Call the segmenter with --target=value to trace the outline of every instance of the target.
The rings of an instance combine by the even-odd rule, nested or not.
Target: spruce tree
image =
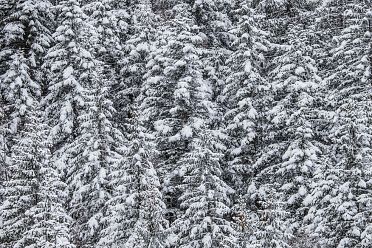
[[[189,136],[187,132],[181,131],[187,123],[191,106],[187,106],[187,100],[182,99],[188,95],[184,95],[182,91],[187,91],[188,86],[182,84],[184,75],[181,74],[186,67],[186,63],[182,58],[182,45],[184,41],[189,42],[190,36],[186,33],[177,40],[175,38],[176,32],[187,25],[189,20],[190,14],[185,4],[174,5],[175,19],[165,23],[164,27],[159,27],[158,36],[148,56],[148,62],[146,66],[147,71],[144,76],[144,82],[141,87],[140,92],[141,110],[143,111],[144,125],[147,130],[154,133],[156,146],[159,152],[157,170],[162,181],[163,192],[167,206],[167,218],[170,222],[174,221],[176,215],[179,210],[179,206],[177,200],[179,193],[175,186],[179,182],[177,176],[173,174],[174,166],[183,154],[187,151],[187,147]],[[176,20],[180,20],[180,24],[175,23]],[[187,18],[183,16],[188,14]]]
[[[104,76],[102,63],[95,58],[95,52],[92,48],[97,48],[97,41],[100,37],[95,28],[91,24],[87,15],[83,12],[79,1],[70,0],[61,2],[57,7],[59,26],[54,35],[57,43],[48,51],[45,67],[49,69],[51,76],[47,95],[44,102],[48,104],[47,113],[51,121],[52,130],[50,137],[53,147],[53,159],[64,173],[64,177],[70,191],[69,198],[67,203],[69,212],[74,221],[72,228],[74,236],[74,242],[77,246],[94,247],[99,240],[100,222],[102,215],[102,209],[110,196],[111,189],[108,184],[108,177],[112,165],[120,156],[117,150],[122,144],[122,135],[111,122],[113,111],[112,103],[108,98],[108,89],[109,83]]]
[[[0,97],[0,119],[3,121],[0,121],[0,191],[1,193],[8,176],[7,166],[9,159],[9,153],[6,140],[6,135],[8,131],[6,127],[6,123],[4,122],[5,118],[5,106]],[[0,192],[0,206],[1,205],[4,199],[4,198]]]
[[[1,62],[0,79],[1,80],[0,89],[6,113],[6,121],[7,129],[10,133],[6,134],[6,138],[9,148],[12,144],[12,136],[22,129],[22,124],[25,120],[24,116],[27,109],[31,104],[31,99],[40,97],[42,84],[42,76],[40,68],[43,56],[50,45],[52,41],[51,34],[51,24],[54,17],[49,10],[52,4],[47,0],[38,1],[18,0],[5,3],[1,3],[3,14],[1,26],[1,53],[0,58]]]
[[[140,93],[140,89],[145,83],[144,77],[147,71],[146,65],[148,62],[150,53],[153,49],[153,45],[155,38],[155,26],[154,22],[156,17],[152,10],[151,1],[143,0],[132,4],[130,8],[131,19],[128,22],[128,35],[122,50],[124,54],[117,63],[121,66],[119,72],[120,76],[120,80],[114,85],[113,90],[115,90],[114,98],[115,100],[115,108],[119,110],[116,117],[120,126],[124,133],[126,132],[126,125],[129,125],[133,118],[132,109],[135,102]]]
[[[66,185],[60,181],[59,175],[50,161],[50,154],[47,142],[47,126],[43,123],[42,112],[38,109],[37,102],[34,101],[27,112],[27,118],[24,124],[24,129],[17,136],[15,143],[12,149],[9,178],[6,182],[2,194],[5,198],[1,208],[1,214],[2,224],[0,234],[0,241],[3,247],[75,247],[71,244],[70,229],[70,219],[66,212],[63,205],[66,198]]]
[[[46,112],[50,121],[51,131],[50,136],[53,146],[53,155],[57,149],[63,149],[66,144],[74,139],[77,126],[76,120],[80,110],[84,105],[82,94],[84,87],[84,79],[87,73],[83,73],[93,67],[92,56],[84,47],[89,35],[88,31],[91,26],[87,26],[87,17],[81,10],[79,1],[75,0],[62,1],[55,7],[58,14],[57,22],[58,26],[53,36],[56,42],[53,47],[49,49],[45,59],[44,67],[49,72],[48,83],[48,91],[43,103],[47,104]]]
[[[303,213],[301,202],[308,192],[313,173],[319,164],[322,145],[317,139],[318,135],[315,128],[319,117],[316,107],[320,102],[322,90],[322,81],[318,75],[315,62],[312,58],[312,54],[311,47],[307,46],[306,36],[309,31],[298,25],[299,30],[293,25],[288,33],[289,43],[283,55],[277,57],[272,61],[278,66],[271,72],[272,84],[272,92],[274,95],[274,106],[269,112],[274,137],[271,145],[274,149],[277,148],[278,156],[277,164],[273,165],[270,170],[274,171],[277,176],[281,191],[283,192],[285,197],[283,200],[287,202],[289,209],[294,211],[292,220],[293,228],[298,229],[301,225]]]
[[[165,207],[160,190],[160,182],[156,171],[152,161],[156,161],[156,149],[154,145],[152,135],[146,132],[141,121],[141,114],[138,110],[138,98],[133,109],[133,113],[136,117],[128,127],[130,131],[128,138],[129,146],[125,152],[125,158],[116,164],[112,172],[113,197],[106,205],[106,209],[104,221],[106,226],[101,233],[101,238],[98,246],[107,247],[166,247],[168,241],[167,222],[164,218]]]
[[[238,195],[245,194],[251,179],[259,169],[257,162],[263,147],[264,113],[265,92],[267,92],[268,86],[264,73],[265,54],[269,48],[268,33],[263,31],[256,23],[262,20],[249,3],[242,1],[234,11],[236,15],[236,27],[231,32],[235,37],[235,41],[233,44],[234,51],[227,61],[227,74],[226,83],[223,88],[222,95],[225,111],[224,117],[229,137],[228,142],[229,153],[228,157],[229,167],[229,173],[233,182]]]
[[[191,146],[191,151],[184,156],[178,163],[177,171],[183,182],[178,187],[184,191],[179,199],[181,210],[184,211],[178,219],[173,223],[173,227],[177,235],[177,246],[182,247],[238,247],[236,231],[232,222],[225,217],[230,213],[230,201],[229,196],[233,191],[222,179],[222,170],[220,162],[222,155],[215,146],[219,145],[213,138],[216,132],[210,131],[202,131],[193,129],[195,133]],[[206,125],[199,120],[197,125]]]
[[[40,67],[44,55],[52,40],[50,30],[52,25],[53,15],[47,10],[52,6],[48,0],[42,1],[13,0],[15,1],[0,1],[0,64],[0,107],[1,117],[0,126],[1,146],[0,150],[1,154],[0,185],[4,185],[9,177],[10,156],[15,137],[22,131],[22,127],[27,118],[26,114],[32,103],[33,99],[37,99],[41,96],[42,82],[42,75]],[[0,195],[0,202],[5,199]]]
[[[281,196],[280,192],[272,189],[276,186],[268,184],[260,186],[253,178],[247,189],[246,193],[239,201],[235,211],[239,211],[235,217],[239,224],[239,230],[240,234],[239,239],[239,244],[243,247],[297,247],[291,245],[291,241],[292,235],[287,230],[288,226],[286,221],[290,214],[286,209],[285,203],[280,200]]]
[[[319,239],[319,244],[325,247],[367,247],[370,240],[370,209],[371,194],[369,187],[371,152],[370,142],[371,138],[370,121],[370,101],[366,96],[370,90],[370,80],[371,70],[369,62],[371,36],[364,4],[355,1],[347,5],[343,5],[343,13],[339,13],[342,18],[344,26],[339,35],[335,36],[334,43],[335,48],[331,50],[332,60],[336,68],[327,79],[327,85],[330,93],[327,100],[331,103],[331,110],[333,110],[332,127],[329,137],[331,142],[327,164],[323,165],[316,175],[311,196],[306,199],[306,203],[311,206],[307,218],[310,223],[309,231],[315,238]],[[369,3],[368,8],[372,8]]]
[[[115,162],[121,158],[119,151],[119,145],[123,143],[123,138],[121,134],[112,124],[110,120],[113,110],[111,101],[107,99],[107,95],[108,89],[102,84],[96,85],[92,84],[92,89],[84,91],[83,95],[85,103],[85,107],[77,119],[79,126],[77,130],[78,134],[74,141],[66,146],[65,154],[69,154],[67,173],[66,175],[71,195],[69,206],[70,214],[74,218],[75,222],[73,227],[76,235],[76,239],[77,243],[88,247],[94,247],[99,239],[99,233],[101,229],[101,219],[103,215],[103,208],[107,202],[111,197],[112,188],[109,182],[112,167]],[[90,76],[97,76],[92,70]]]
[[[194,26],[195,30],[191,29],[192,32],[184,30],[180,30],[171,46],[173,54],[178,55],[175,65],[167,68],[167,77],[175,83],[174,94],[174,106],[171,111],[173,118],[170,126],[173,134],[169,139],[174,142],[186,141],[185,145],[187,149],[178,159],[173,175],[180,179],[173,186],[181,192],[179,199],[181,212],[173,224],[173,228],[177,235],[177,246],[182,247],[233,247],[237,245],[233,223],[224,217],[230,213],[230,194],[234,191],[222,180],[223,169],[221,165],[222,153],[225,148],[221,140],[226,136],[214,128],[213,121],[218,112],[215,104],[212,100],[213,90],[211,83],[202,77],[202,68],[198,55],[200,51],[199,45],[202,39],[192,34],[198,29]]]

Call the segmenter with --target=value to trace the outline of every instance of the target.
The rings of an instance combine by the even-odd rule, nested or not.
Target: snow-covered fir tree
[[[6,116],[9,128],[12,134],[16,134],[20,127],[24,121],[24,115],[31,103],[30,99],[39,97],[41,93],[41,82],[40,67],[45,53],[51,42],[51,24],[53,21],[53,17],[50,11],[51,3],[47,0],[36,1],[22,0],[19,0],[6,3],[1,2],[1,8],[4,12],[1,25],[1,56],[0,60],[2,61],[0,79],[1,81],[0,88],[3,100],[6,107]]]
[[[131,11],[130,20],[128,20],[128,36],[123,48],[124,55],[120,59],[118,63],[120,66],[119,76],[120,74],[120,80],[114,85],[113,90],[115,90],[115,108],[119,110],[116,116],[118,118],[118,122],[123,131],[126,132],[126,125],[130,123],[134,117],[132,113],[132,108],[140,92],[141,87],[144,85],[144,77],[147,71],[146,66],[149,59],[149,54],[153,49],[153,45],[155,38],[154,22],[156,17],[152,10],[152,6],[151,1],[144,0],[134,2],[129,10]]]
[[[268,184],[257,187],[259,185],[253,179],[248,187],[245,195],[239,199],[237,206],[234,211],[238,211],[234,218],[239,222],[239,244],[243,247],[292,247],[290,242],[293,236],[287,231],[288,226],[286,220],[291,214],[285,209],[285,203],[281,201],[280,192],[273,190],[273,185]]]
[[[322,145],[317,139],[316,126],[316,120],[320,117],[315,107],[320,101],[322,90],[322,81],[318,75],[318,71],[315,62],[312,58],[312,54],[311,47],[306,45],[306,34],[309,30],[303,30],[300,24],[298,28],[292,27],[287,35],[290,40],[289,44],[283,47],[286,51],[280,56],[276,57],[273,61],[277,66],[271,72],[273,102],[274,106],[268,113],[270,118],[271,124],[270,130],[273,134],[271,148],[276,150],[278,157],[276,163],[270,168],[277,177],[277,181],[279,184],[289,208],[298,211],[293,214],[293,228],[297,229],[301,224],[301,202],[308,192],[312,176],[312,174],[319,164]]]
[[[49,49],[45,59],[44,67],[48,70],[49,74],[48,81],[48,91],[46,96],[43,100],[47,106],[46,112],[49,118],[51,129],[50,138],[52,141],[54,154],[55,150],[62,149],[64,145],[73,140],[76,135],[75,131],[77,126],[77,117],[84,103],[82,95],[84,88],[84,81],[80,78],[86,76],[86,72],[93,66],[92,57],[90,53],[84,46],[90,34],[88,33],[90,26],[86,25],[87,16],[82,12],[80,4],[78,0],[68,0],[60,2],[55,8],[58,14],[58,26],[53,35],[56,42],[54,46]]]
[[[22,125],[26,118],[25,114],[33,99],[40,97],[42,85],[42,74],[40,69],[43,57],[52,40],[51,37],[51,29],[53,21],[53,15],[48,11],[52,4],[47,0],[36,1],[18,0],[11,1],[5,0],[0,2],[0,47],[1,51],[0,56],[0,100],[2,114],[0,128],[2,144],[1,153],[1,167],[0,186],[7,176],[6,170],[7,163],[13,143],[14,136],[22,130]]]
[[[244,247],[270,247],[275,245],[283,247],[288,246],[288,238],[285,238],[285,232],[284,217],[288,216],[282,204],[276,202],[274,191],[268,194],[269,189],[264,187],[257,189],[255,181],[265,166],[270,153],[265,154],[265,142],[268,138],[264,137],[266,112],[269,101],[267,95],[269,87],[265,74],[265,56],[269,50],[271,45],[268,39],[268,32],[263,31],[258,23],[264,19],[254,11],[252,2],[241,1],[235,10],[237,23],[235,29],[230,32],[237,37],[234,44],[235,51],[229,59],[226,83],[224,87],[223,95],[226,110],[225,119],[229,136],[227,140],[229,149],[228,161],[230,178],[232,184],[236,190],[234,204],[234,217],[240,226],[240,241]]]
[[[263,74],[265,60],[264,56],[268,49],[269,43],[267,39],[268,34],[260,29],[257,24],[261,18],[255,12],[251,5],[247,1],[242,1],[234,11],[237,17],[237,21],[236,28],[230,32],[237,38],[233,44],[235,50],[227,61],[227,76],[222,95],[223,100],[226,113],[224,117],[229,137],[228,141],[229,153],[229,173],[231,173],[233,178],[233,182],[238,194],[243,194],[255,172],[255,162],[259,159],[262,144],[264,109],[263,110],[264,94],[268,87],[268,83]]]
[[[220,150],[223,146],[218,140],[218,132],[213,130],[209,130],[206,121],[202,120],[202,116],[193,115],[192,120],[195,122],[190,122],[190,126],[193,137],[190,143],[190,151],[183,156],[177,164],[177,173],[183,182],[177,187],[183,191],[179,199],[182,212],[181,216],[174,222],[173,227],[178,235],[178,245],[181,247],[234,247],[238,245],[234,225],[231,220],[225,218],[230,212],[230,201],[229,196],[233,191],[222,179],[223,168],[221,168],[221,162],[222,154]]]
[[[370,44],[371,39],[370,14],[371,4],[367,5],[367,13],[365,5],[356,1],[344,6],[342,15],[344,26],[339,35],[334,38],[334,48],[331,52],[336,69],[327,79],[327,84],[330,93],[328,99],[334,112],[330,136],[331,142],[328,161],[320,167],[314,180],[312,194],[306,199],[306,203],[311,207],[307,217],[309,223],[309,233],[317,239],[319,244],[324,247],[368,247],[371,241],[370,208],[371,192],[370,188],[371,136],[370,124],[371,120],[370,111],[371,102],[367,96],[371,89]]]
[[[108,96],[113,101],[115,109],[121,110],[113,114],[115,117],[115,123],[119,124],[123,121],[121,117],[124,116],[123,110],[129,105],[124,98],[119,92],[122,88],[123,82],[128,76],[122,73],[123,67],[123,60],[125,60],[127,56],[126,47],[125,45],[130,35],[130,26],[129,21],[130,15],[129,6],[125,3],[115,0],[110,0],[100,1],[90,0],[83,6],[83,10],[89,17],[90,25],[94,27],[97,33],[97,39],[94,45],[90,47],[90,51],[95,55],[95,58],[102,62],[103,70],[101,76],[109,81],[109,89]]]
[[[177,234],[176,246],[183,247],[233,247],[237,245],[233,224],[224,217],[230,213],[230,201],[229,196],[233,191],[222,179],[223,168],[221,166],[222,152],[225,148],[220,139],[226,136],[214,128],[213,121],[217,113],[215,104],[212,100],[213,89],[211,83],[202,77],[202,67],[198,56],[200,52],[199,45],[202,39],[194,34],[199,29],[195,26],[190,30],[180,30],[171,48],[178,57],[173,66],[167,67],[167,75],[171,81],[175,82],[173,106],[170,113],[175,117],[170,128],[173,134],[170,138],[171,141],[180,141],[185,140],[187,149],[176,162],[176,170],[172,173],[180,179],[173,186],[181,192],[179,199],[181,212],[179,217],[175,221],[172,226]]]
[[[167,218],[170,222],[174,221],[178,206],[177,200],[179,191],[174,187],[179,183],[177,176],[173,175],[174,166],[180,158],[187,150],[187,146],[189,138],[188,134],[181,131],[189,116],[190,108],[184,100],[184,94],[181,89],[186,87],[179,82],[183,77],[182,72],[185,66],[185,61],[181,60],[182,52],[182,45],[188,37],[182,37],[177,41],[174,34],[187,25],[183,23],[190,18],[189,6],[184,4],[177,4],[173,6],[174,18],[164,23],[164,27],[159,28],[158,37],[151,52],[149,54],[146,70],[140,96],[142,102],[141,107],[144,118],[144,125],[149,131],[154,133],[157,150],[159,151],[157,168],[160,178],[164,183],[162,184],[164,196],[168,208]],[[179,24],[174,23],[178,20]]]
[[[0,119],[3,121],[0,121],[0,192],[2,192],[2,190],[7,179],[8,175],[7,167],[7,163],[9,160],[9,154],[6,139],[7,127],[5,121],[4,123],[5,117],[5,110],[4,108],[5,106],[3,102],[0,97]],[[0,204],[1,204],[4,198],[0,193]]]
[[[121,146],[124,140],[121,133],[112,124],[110,120],[113,110],[111,101],[107,99],[107,95],[108,89],[101,84],[93,84],[91,90],[86,90],[83,94],[85,102],[84,109],[77,119],[79,126],[77,130],[78,135],[74,141],[66,146],[65,153],[70,155],[67,161],[68,166],[67,170],[67,180],[71,194],[69,205],[70,214],[75,220],[74,227],[75,234],[79,236],[78,241],[81,245],[94,247],[99,239],[99,233],[101,229],[101,219],[103,215],[103,208],[108,200],[111,198],[112,190],[109,176],[114,163],[121,158],[120,153]],[[90,76],[98,76],[91,72]]]
[[[108,98],[108,81],[103,75],[103,64],[94,57],[95,53],[89,48],[96,45],[100,37],[97,33],[95,27],[90,24],[88,16],[83,12],[79,0],[63,1],[57,6],[59,26],[55,33],[56,44],[49,50],[46,60],[46,67],[50,69],[51,76],[47,95],[44,102],[48,104],[47,113],[51,121],[52,130],[50,137],[54,149],[53,158],[63,172],[70,191],[69,198],[67,203],[69,212],[74,221],[73,226],[74,242],[77,246],[88,247],[94,247],[99,240],[100,220],[103,206],[110,197],[110,190],[107,177],[115,160],[120,158],[117,151],[121,145],[123,140],[121,133],[114,127],[110,121],[114,112],[111,102]]]
[[[167,247],[169,231],[167,229],[168,224],[164,217],[165,207],[160,190],[160,182],[153,161],[156,161],[156,149],[153,141],[154,137],[144,129],[140,111],[138,111],[138,97],[132,110],[133,115],[137,118],[131,122],[131,125],[127,127],[130,132],[128,136],[128,146],[124,153],[126,157],[115,165],[111,175],[113,191],[113,197],[106,205],[106,209],[105,216],[103,221],[106,226],[101,233],[101,238],[99,244],[100,247],[126,247],[130,248],[141,247]]]
[[[0,217],[1,221],[0,238],[1,247],[75,247],[71,244],[70,225],[71,219],[68,215],[64,207],[64,201],[66,198],[66,185],[60,180],[60,176],[50,161],[50,154],[47,139],[47,133],[48,129],[44,122],[41,111],[36,101],[33,101],[28,108],[23,130],[17,136],[13,145],[9,170],[9,177],[4,186],[2,194],[5,198],[3,203],[0,207],[1,212]]]

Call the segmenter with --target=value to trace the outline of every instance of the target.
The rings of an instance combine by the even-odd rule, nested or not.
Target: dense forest
[[[0,0],[0,248],[260,248],[372,248],[372,0]]]

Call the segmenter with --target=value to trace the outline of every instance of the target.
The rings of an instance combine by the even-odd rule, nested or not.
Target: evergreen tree
[[[171,114],[175,117],[171,123],[173,135],[169,140],[178,142],[184,140],[187,148],[176,163],[177,167],[173,174],[179,178],[179,182],[172,186],[181,191],[179,199],[181,211],[180,216],[172,225],[178,236],[177,245],[181,247],[232,247],[237,246],[234,227],[231,222],[224,218],[230,213],[230,201],[229,196],[233,191],[222,179],[222,171],[221,164],[222,152],[225,148],[220,139],[226,136],[213,128],[213,121],[217,115],[216,106],[212,101],[213,89],[209,81],[204,80],[202,76],[202,66],[198,56],[199,52],[198,43],[202,40],[190,32],[181,30],[177,36],[170,51],[179,51],[175,65],[167,67],[167,75],[172,81],[177,83],[174,90],[174,106],[171,110]]]
[[[51,120],[52,130],[50,138],[54,146],[54,159],[63,172],[70,191],[68,203],[69,213],[74,220],[73,227],[74,241],[77,246],[88,247],[94,247],[99,239],[100,226],[99,222],[102,216],[102,209],[110,196],[111,189],[108,184],[110,168],[115,161],[121,157],[116,149],[120,149],[123,139],[121,134],[111,122],[113,111],[112,103],[108,98],[108,82],[103,75],[102,63],[95,58],[95,52],[91,47],[97,47],[97,41],[100,37],[89,21],[88,16],[82,11],[80,1],[68,0],[60,3],[57,7],[59,14],[59,26],[54,35],[57,42],[50,50],[47,57],[46,66],[50,71],[51,75],[48,94],[45,101],[48,105],[47,112]]]
[[[227,62],[228,67],[226,84],[222,93],[226,109],[225,119],[229,136],[228,141],[229,152],[228,159],[230,181],[236,190],[236,194],[234,198],[234,209],[233,218],[239,224],[240,238],[239,242],[244,247],[289,247],[288,238],[284,223],[289,214],[284,208],[283,204],[278,202],[278,194],[267,185],[262,187],[259,185],[267,181],[269,184],[272,179],[261,181],[260,176],[269,176],[261,171],[266,168],[268,160],[271,156],[268,151],[265,155],[267,137],[265,137],[266,113],[270,99],[267,94],[269,87],[265,74],[265,56],[272,46],[268,40],[268,32],[263,31],[258,23],[263,21],[262,17],[255,12],[253,4],[244,0],[236,4],[236,8],[233,13],[236,14],[236,28],[230,32],[237,37],[233,45],[235,50]],[[260,187],[257,190],[256,185]]]
[[[268,184],[257,188],[257,183],[253,180],[247,190],[246,194],[241,199],[238,205],[239,209],[238,215],[235,216],[240,225],[240,237],[239,242],[242,247],[292,247],[290,243],[292,236],[287,230],[288,226],[286,220],[290,214],[285,208],[285,204],[280,201],[280,193],[272,189],[275,187]]]
[[[222,169],[219,161],[223,155],[219,151],[214,151],[214,146],[218,146],[212,138],[215,134],[213,131],[197,131],[201,134],[196,134],[191,144],[191,151],[184,156],[178,163],[178,173],[182,180],[182,184],[178,186],[184,191],[179,199],[181,202],[180,207],[185,212],[174,222],[173,226],[178,236],[177,244],[181,247],[237,247],[238,245],[235,229],[231,221],[227,220],[226,217],[230,212],[230,202],[229,195],[234,192],[225,182],[221,180],[222,174]],[[197,125],[204,124],[198,123]]]
[[[141,115],[135,106],[133,112],[137,118],[132,123],[128,142],[130,144],[125,153],[125,159],[116,164],[112,173],[113,197],[106,205],[106,214],[104,220],[106,227],[101,233],[100,246],[105,247],[166,247],[167,243],[167,222],[164,218],[165,205],[162,199],[162,195],[160,191],[160,182],[152,162],[155,161],[155,148],[152,135],[147,133],[141,123]]]
[[[223,48],[228,46],[229,38],[228,31],[231,24],[228,15],[231,10],[231,2],[224,0],[213,1],[207,0],[199,0],[197,1],[192,1],[193,5],[190,6],[195,23],[199,28],[201,33],[207,39],[203,40],[208,44],[205,45],[212,46],[219,45],[218,48]],[[185,3],[189,3],[188,1],[184,1]]]
[[[345,6],[347,11],[342,13],[343,20],[345,27],[335,39],[335,48],[331,51],[333,62],[336,68],[327,80],[327,84],[330,93],[328,99],[334,112],[330,137],[331,143],[328,163],[323,165],[316,175],[312,193],[305,202],[311,206],[307,219],[310,223],[310,231],[314,237],[319,237],[319,244],[325,247],[367,247],[370,240],[370,210],[371,191],[369,187],[371,152],[370,108],[371,104],[366,95],[370,90],[370,76],[371,70],[369,61],[370,51],[369,45],[371,37],[368,21],[365,14],[365,5],[356,1]]]
[[[263,148],[263,144],[264,106],[265,97],[264,93],[267,91],[268,85],[264,75],[264,66],[265,60],[264,56],[270,45],[267,39],[268,34],[259,28],[256,23],[263,20],[255,12],[251,5],[243,0],[238,6],[233,13],[237,16],[236,28],[230,32],[235,35],[236,39],[233,45],[235,51],[228,60],[227,63],[229,70],[226,71],[227,76],[222,95],[226,113],[224,117],[229,137],[228,141],[229,153],[228,157],[229,163],[229,171],[232,176],[232,181],[237,190],[237,194],[244,194],[248,187],[250,179],[254,176],[258,169],[256,163],[260,156],[260,152]]]
[[[128,31],[128,25],[127,21],[129,13],[125,9],[123,4],[116,0],[107,0],[101,1],[89,0],[84,2],[83,10],[89,17],[89,22],[95,29],[97,33],[97,40],[95,46],[93,46],[96,58],[105,63],[106,69],[114,70],[107,76],[114,76],[113,71],[118,72],[119,59],[121,59],[123,55],[123,44],[126,39],[125,33]],[[108,73],[108,70],[103,72]]]
[[[277,163],[270,168],[277,176],[281,191],[285,194],[283,201],[287,202],[289,209],[294,211],[292,220],[293,228],[298,229],[302,221],[301,216],[303,216],[301,202],[308,192],[313,173],[319,164],[322,145],[317,138],[318,136],[315,128],[319,115],[316,108],[319,104],[322,91],[321,79],[317,74],[317,70],[315,62],[312,58],[312,54],[311,47],[307,46],[306,36],[309,30],[305,30],[299,25],[299,30],[295,27],[291,27],[288,36],[290,43],[285,47],[286,51],[280,56],[276,57],[273,61],[277,66],[271,73],[272,83],[272,92],[274,95],[274,107],[268,112],[271,119],[273,136],[272,148],[276,150],[278,155]]]
[[[9,130],[12,134],[16,134],[21,128],[27,108],[32,104],[30,99],[39,97],[41,93],[41,81],[40,68],[43,57],[52,40],[51,38],[50,23],[52,23],[53,16],[49,10],[52,4],[47,0],[36,1],[26,0],[18,0],[7,3],[1,3],[2,10],[4,15],[2,19],[1,30],[1,40],[2,44],[1,49],[0,60],[2,61],[0,79],[1,80],[0,89],[6,113],[7,123]],[[8,142],[11,147],[11,138]]]
[[[87,76],[86,71],[93,67],[92,56],[85,48],[85,41],[89,40],[89,30],[92,26],[88,26],[86,21],[87,17],[81,10],[79,1],[75,0],[66,0],[59,3],[56,7],[58,14],[58,26],[53,36],[56,41],[55,45],[49,49],[45,59],[44,67],[48,70],[49,74],[48,93],[44,100],[45,105],[47,105],[46,112],[49,118],[51,129],[50,138],[54,147],[52,151],[54,156],[56,150],[63,149],[65,144],[72,141],[76,135],[75,131],[77,127],[76,120],[80,110],[84,105],[82,94],[85,85],[84,80]]]
[[[115,108],[119,110],[116,116],[119,124],[125,134],[127,131],[127,127],[135,116],[133,116],[132,109],[135,102],[140,93],[140,90],[144,83],[144,77],[147,71],[146,66],[148,62],[150,53],[153,49],[153,45],[155,38],[155,15],[152,11],[151,2],[147,0],[143,0],[133,3],[130,8],[131,14],[131,18],[128,22],[128,36],[123,48],[123,52],[125,55],[119,60],[120,70],[120,79],[114,87],[115,93]]]
[[[176,215],[179,210],[179,206],[177,200],[179,193],[175,187],[179,182],[178,177],[173,174],[174,166],[183,154],[187,151],[187,147],[189,140],[187,121],[190,115],[191,106],[188,106],[187,93],[189,86],[184,84],[183,82],[187,76],[182,73],[187,70],[186,63],[183,58],[183,47],[185,42],[190,42],[190,34],[186,32],[182,33],[182,29],[187,27],[190,22],[190,10],[186,4],[180,4],[173,7],[175,18],[165,23],[158,33],[158,38],[153,48],[149,54],[148,62],[146,66],[147,72],[144,76],[145,80],[140,90],[141,108],[143,112],[144,124],[147,130],[155,134],[156,141],[156,146],[159,152],[157,168],[160,177],[164,182],[162,185],[168,210],[167,218],[170,222],[174,221]],[[179,39],[174,35],[179,32]]]
[[[121,72],[123,66],[122,60],[127,56],[125,47],[130,31],[128,22],[129,22],[129,9],[127,5],[116,0],[109,0],[101,1],[89,0],[83,7],[84,12],[89,16],[89,24],[94,27],[97,32],[96,40],[89,50],[96,56],[94,57],[103,63],[102,77],[109,82],[109,90],[112,91],[109,95],[110,99],[113,100],[115,109],[119,109],[120,111],[114,113],[115,123],[120,124],[124,115],[121,111],[126,107],[126,104],[121,104],[123,101],[122,96],[118,91],[127,77],[127,75],[123,75]]]
[[[202,119],[195,116],[192,128],[193,138],[190,144],[190,151],[184,155],[177,165],[177,172],[183,182],[177,187],[183,191],[179,199],[181,210],[185,210],[182,214],[175,222],[173,226],[177,231],[180,247],[233,247],[237,246],[236,235],[232,222],[226,219],[230,212],[230,202],[229,195],[234,192],[222,179],[222,170],[220,162],[222,155],[219,149],[223,146],[216,137],[218,132],[211,130],[202,130],[207,128],[205,123]]]
[[[78,134],[74,141],[66,146],[65,154],[69,154],[67,173],[67,180],[71,194],[71,198],[69,204],[70,214],[74,218],[75,222],[73,227],[76,235],[76,243],[87,247],[94,247],[99,239],[99,234],[101,227],[100,223],[103,213],[103,208],[111,196],[112,189],[109,183],[110,179],[109,177],[113,164],[121,158],[119,151],[119,147],[123,140],[121,133],[111,124],[110,120],[113,110],[111,101],[107,99],[107,89],[103,84],[95,85],[98,75],[93,71],[88,75],[92,77],[92,89],[84,91],[83,95],[85,103],[85,107],[77,119],[79,126],[77,130]]]
[[[22,130],[22,125],[26,118],[25,114],[30,106],[33,99],[40,97],[42,87],[40,65],[43,57],[52,40],[50,34],[50,28],[52,21],[52,14],[47,10],[52,6],[48,0],[34,1],[22,0],[12,1],[0,1],[0,47],[1,51],[0,56],[0,106],[2,115],[0,124],[1,132],[1,168],[0,185],[6,180],[7,174],[6,172],[14,137]]]
[[[41,111],[37,109],[36,102],[32,102],[29,108],[23,131],[20,132],[12,149],[11,161],[9,169],[10,178],[6,181],[3,194],[5,199],[1,207],[1,213],[2,225],[0,231],[0,241],[3,247],[74,247],[71,243],[69,226],[70,220],[63,206],[63,201],[66,197],[65,189],[66,185],[61,182],[58,174],[49,160],[50,156],[49,149],[46,142],[47,130],[42,118]]]
[[[6,139],[7,128],[6,127],[6,123],[4,123],[5,117],[5,111],[3,102],[0,97],[0,119],[3,121],[0,121],[0,191],[1,193],[8,176],[7,166],[9,159],[8,160],[9,154]],[[0,192],[0,205],[2,204],[4,198]]]

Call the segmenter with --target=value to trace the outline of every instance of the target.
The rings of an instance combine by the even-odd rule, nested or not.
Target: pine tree
[[[41,112],[38,108],[35,101],[29,107],[24,128],[19,134],[12,149],[10,172],[10,178],[5,184],[3,195],[5,199],[1,207],[1,213],[2,225],[0,233],[0,241],[4,247],[75,247],[70,244],[69,226],[70,219],[63,206],[63,201],[66,197],[65,191],[66,185],[61,182],[58,174],[49,160],[50,156],[49,149],[46,142],[47,130],[42,118]]]
[[[232,11],[234,3],[240,5],[234,1],[220,0],[213,1],[207,0],[201,0],[197,1],[183,1],[189,5],[192,19],[194,23],[198,28],[198,35],[202,40],[202,44],[200,58],[204,66],[203,71],[204,77],[214,84],[214,94],[213,98],[217,98],[222,89],[221,89],[226,75],[223,74],[227,59],[231,54],[231,44],[233,41],[233,37],[229,32],[232,27],[232,20],[234,15]],[[222,110],[221,114],[218,118],[222,118]]]
[[[219,45],[218,48],[223,48],[228,46],[229,39],[228,32],[231,22],[229,19],[228,15],[231,9],[231,2],[224,0],[213,1],[207,0],[200,0],[196,1],[193,1],[191,6],[191,11],[196,24],[199,28],[202,35],[205,36],[206,40],[208,46],[213,46],[217,44]],[[183,2],[189,3],[187,0]]]

